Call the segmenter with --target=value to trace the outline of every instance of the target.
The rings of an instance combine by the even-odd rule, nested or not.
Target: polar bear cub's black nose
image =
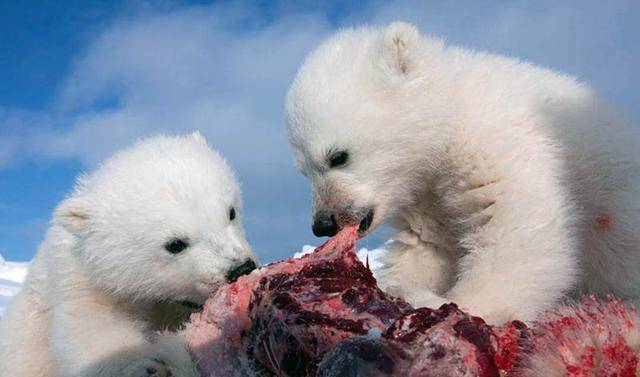
[[[338,231],[338,227],[335,218],[332,214],[328,212],[323,211],[317,213],[313,220],[312,230],[314,235],[317,237],[329,236],[331,237],[335,235]]]
[[[241,276],[246,275],[250,273],[257,268],[256,264],[253,260],[249,259],[241,264],[233,268],[227,273],[226,278],[229,283],[233,283]]]

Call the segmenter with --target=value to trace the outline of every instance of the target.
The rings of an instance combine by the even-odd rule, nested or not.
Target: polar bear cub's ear
[[[403,22],[394,22],[384,29],[378,43],[378,54],[377,58],[384,64],[384,68],[389,69],[393,74],[400,75],[406,75],[410,73],[415,65],[416,50],[418,50],[422,39],[419,31],[417,27],[411,24]]]
[[[207,144],[207,142],[205,138],[201,133],[200,131],[196,130],[187,135],[189,136],[188,137],[195,141],[199,143]]]
[[[69,232],[76,235],[80,235],[86,232],[89,228],[91,220],[91,210],[89,203],[85,198],[79,197],[69,197],[61,202],[56,209],[54,215],[54,221],[60,225]]]

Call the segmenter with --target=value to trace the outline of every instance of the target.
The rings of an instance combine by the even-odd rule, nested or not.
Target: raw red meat
[[[546,314],[543,321],[531,329],[517,320],[501,327],[491,327],[481,319],[463,312],[454,304],[446,304],[438,309],[413,309],[405,302],[388,296],[378,288],[370,270],[357,259],[355,249],[357,229],[344,230],[310,255],[270,265],[241,278],[235,283],[222,287],[205,305],[203,312],[193,316],[185,332],[192,352],[204,377],[271,376],[368,377],[407,376],[479,376],[484,377],[585,376],[632,377],[638,372],[638,349],[640,345],[640,319],[634,309],[614,300],[604,303],[589,299],[578,305],[566,305]]]
[[[202,313],[194,316],[186,330],[190,346],[199,366],[206,376],[313,376],[322,357],[340,341],[356,336],[382,333],[398,318],[412,310],[408,304],[387,295],[378,288],[370,270],[357,259],[355,248],[357,229],[349,227],[313,253],[298,259],[292,259],[265,267],[239,279],[235,283],[221,288],[212,299],[208,300]]]

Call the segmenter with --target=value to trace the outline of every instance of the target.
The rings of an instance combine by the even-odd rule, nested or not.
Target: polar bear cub
[[[111,157],[93,173],[78,178],[74,192],[57,207],[51,225],[33,263],[23,289],[1,323],[0,344],[0,375],[26,377],[127,376],[199,376],[181,338],[173,333],[160,331],[175,328],[189,313],[188,307],[198,306],[222,284],[254,269],[258,260],[246,240],[241,222],[242,212],[241,194],[232,171],[199,133],[181,137],[157,137],[143,140]]]
[[[570,293],[613,294],[631,299],[640,293],[640,159],[637,132],[588,87],[573,78],[509,58],[448,46],[438,39],[423,37],[413,25],[396,22],[383,29],[365,27],[337,32],[307,57],[286,97],[286,121],[297,168],[312,181],[314,204],[313,231],[318,236],[332,235],[343,226],[356,223],[366,233],[387,219],[397,228],[385,268],[379,275],[381,285],[416,305],[434,307],[451,300],[494,323],[516,318],[529,320]]]

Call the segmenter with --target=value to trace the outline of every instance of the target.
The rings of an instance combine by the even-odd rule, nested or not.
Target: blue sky
[[[640,51],[640,3],[636,1],[474,1],[220,2],[26,1],[0,3],[0,252],[6,259],[25,260],[32,258],[47,226],[52,209],[72,187],[74,176],[95,166],[101,159],[138,138],[162,132],[177,133],[199,129],[236,169],[245,195],[246,226],[249,240],[264,261],[286,258],[304,244],[319,244],[310,231],[310,199],[308,183],[294,170],[282,121],[283,97],[296,69],[308,51],[336,29],[365,23],[381,25],[397,19],[416,23],[425,34],[433,34],[466,47],[511,55],[574,75],[591,84],[635,119],[640,119]],[[379,232],[365,241],[365,246],[376,246],[385,236]]]

